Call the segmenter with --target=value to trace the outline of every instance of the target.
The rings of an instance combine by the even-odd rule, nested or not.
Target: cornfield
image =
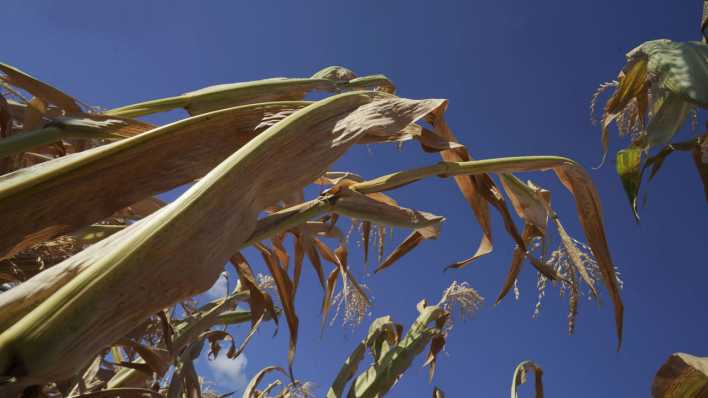
[[[623,311],[619,280],[606,239],[599,197],[587,172],[573,160],[557,156],[531,156],[475,160],[445,121],[446,99],[409,99],[396,96],[393,83],[384,75],[358,76],[342,66],[327,67],[308,78],[276,78],[208,87],[180,95],[106,110],[91,106],[11,66],[0,64],[0,213],[0,278],[0,391],[2,396],[95,397],[198,397],[206,395],[193,362],[207,345],[211,359],[219,355],[236,358],[263,322],[285,320],[289,332],[288,369],[272,367],[261,370],[246,388],[243,397],[306,397],[308,384],[297,380],[295,363],[299,321],[295,303],[304,263],[311,264],[322,288],[321,319],[327,320],[334,301],[343,303],[346,316],[358,323],[371,301],[351,270],[346,224],[360,231],[364,260],[378,254],[377,272],[384,271],[423,242],[440,237],[445,217],[401,206],[389,193],[398,187],[436,177],[450,178],[460,190],[484,236],[470,257],[439,268],[459,269],[493,251],[490,206],[503,219],[505,229],[515,243],[510,268],[496,301],[501,301],[514,285],[525,261],[529,261],[541,280],[569,293],[568,331],[572,333],[581,294],[599,297],[601,282],[613,303],[618,347],[621,343]],[[429,346],[427,361],[432,378],[438,355],[451,328],[454,306],[473,312],[483,300],[466,282],[451,285],[437,305],[418,304],[419,318],[407,331],[387,317],[373,321],[367,337],[356,347],[329,388],[327,397],[342,397],[349,381],[348,397],[383,397],[421,352]],[[415,156],[434,156],[429,165],[366,179],[352,171],[331,170],[331,165],[354,145],[398,144],[416,140],[423,152]],[[587,245],[571,237],[553,208],[549,191],[514,174],[550,170],[573,196]],[[197,307],[193,297],[209,289],[222,274],[226,263],[239,277],[227,296]],[[158,127],[137,118],[182,108],[189,116]],[[411,233],[386,255],[382,239],[390,227],[409,229]],[[540,368],[532,363],[522,363],[514,376],[513,395],[529,370],[540,380]],[[251,329],[240,344],[221,325],[248,324]],[[250,246],[262,254],[262,277],[241,252]],[[174,201],[166,204],[155,196],[186,184],[190,187]],[[260,383],[275,371],[284,376],[263,388]],[[357,375],[367,349],[372,363]],[[306,100],[311,92],[328,93],[323,100]],[[314,185],[320,194],[308,198],[304,190]],[[237,304],[248,305],[249,311],[236,309]],[[432,395],[443,396],[437,386]],[[230,348],[220,353],[223,342]]]

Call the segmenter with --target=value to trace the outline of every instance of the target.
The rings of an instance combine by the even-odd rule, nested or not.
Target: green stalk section
[[[146,101],[121,107],[109,110],[104,113],[109,116],[124,117],[132,118],[157,113],[170,111],[170,110],[183,107],[187,104],[188,99],[181,96],[176,96]]]
[[[133,118],[180,108],[198,108],[200,114],[203,107],[223,108],[230,106],[242,105],[249,102],[263,102],[275,100],[302,100],[305,92],[316,90],[332,91],[336,88],[334,82],[328,79],[316,79],[304,78],[298,79],[277,78],[246,82],[217,85],[176,96],[146,101],[109,110],[103,113],[110,116]]]
[[[492,173],[510,173],[549,169],[564,164],[576,164],[571,159],[555,156],[526,156],[522,157],[510,157],[464,162],[441,162],[435,165],[404,171],[393,173],[370,180],[354,184],[349,188],[364,194],[391,190],[411,183],[427,177],[436,176],[446,177],[450,176]]]
[[[328,78],[320,78],[319,73],[310,78],[275,78],[252,81],[211,86],[176,96],[146,101],[105,111],[106,115],[132,118],[179,108],[183,108],[193,115],[225,107],[257,102],[293,100],[302,100],[306,93],[314,91],[331,92],[336,92],[379,89],[385,92],[392,93],[396,90],[391,82],[385,75],[370,75],[352,79],[348,81],[341,81]]]

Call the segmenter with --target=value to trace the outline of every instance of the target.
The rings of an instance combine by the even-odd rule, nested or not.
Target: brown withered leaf
[[[285,270],[281,268],[273,251],[261,244],[256,244],[255,246],[261,254],[275,282],[276,288],[283,308],[290,333],[290,337],[288,354],[289,372],[292,379],[294,379],[292,369],[298,336],[299,321],[294,306],[293,285]]]
[[[423,240],[430,239],[436,239],[439,234],[439,229],[436,225],[414,230],[394,249],[384,261],[382,261],[374,271],[376,273],[381,271],[391,266],[399,259],[411,251],[420,244]]]
[[[438,354],[442,351],[445,345],[446,341],[444,336],[439,334],[434,336],[431,340],[430,344],[430,348],[425,362],[423,366],[429,367],[429,381],[432,382],[436,369],[437,362],[437,358]]]
[[[24,115],[22,130],[24,132],[26,132],[40,128],[43,124],[43,117],[47,110],[47,105],[42,99],[35,97],[30,100],[30,101]]]
[[[615,317],[615,323],[618,340],[618,350],[621,346],[623,325],[623,314],[624,308],[621,298],[614,265],[610,254],[604,229],[602,213],[599,197],[590,177],[584,169],[576,165],[567,164],[563,167],[555,167],[554,171],[563,184],[574,195],[579,218],[589,244],[596,259],[602,275],[603,281],[613,302]]]
[[[455,176],[454,178],[460,190],[475,214],[477,220],[483,232],[483,237],[477,250],[473,256],[452,264],[446,268],[461,268],[478,258],[490,253],[493,249],[491,225],[491,221],[487,204],[494,206],[502,217],[506,229],[519,246],[525,249],[524,243],[514,224],[503,197],[490,177],[486,174]],[[431,121],[437,134],[450,141],[458,141],[448,126],[440,110]],[[468,161],[473,159],[465,147],[447,150],[440,152],[442,158],[446,161]]]
[[[268,367],[261,369],[249,382],[245,389],[244,388],[243,398],[258,398],[256,395],[258,386],[266,375],[269,373],[276,371],[286,374],[284,369],[280,367],[276,366],[268,366]]]
[[[513,286],[518,277],[522,267],[523,261],[526,256],[524,250],[517,245],[513,252],[510,268],[501,291],[496,300],[495,304],[499,304]],[[526,222],[522,235],[525,241],[528,242],[535,236],[539,236],[539,231],[532,225]]]
[[[271,297],[259,288],[252,271],[251,267],[241,253],[239,252],[230,258],[230,262],[235,268],[241,282],[249,292],[249,296],[248,301],[251,314],[251,319],[252,327],[267,313],[273,319],[276,324],[276,330],[277,332],[278,319]]]
[[[82,111],[74,98],[47,84],[38,80],[14,67],[0,63],[0,69],[5,75],[2,79],[7,83],[13,85],[22,89],[41,99],[45,102],[53,104],[62,109],[68,114],[78,113]]]
[[[544,398],[542,375],[543,375],[543,371],[541,367],[532,361],[523,361],[516,368],[513,377],[511,389],[511,398],[518,398],[518,385],[524,384],[527,382],[528,372],[534,372],[535,386],[535,398]]]
[[[168,356],[166,351],[148,347],[127,338],[122,338],[116,342],[116,345],[127,347],[137,352],[144,361],[152,372],[156,373],[160,376],[163,376],[170,366]]]
[[[227,358],[234,358],[235,356],[236,348],[234,339],[232,335],[224,330],[210,330],[203,333],[202,334],[201,338],[205,338],[209,342],[210,350],[208,354],[208,358],[212,360],[217,358],[219,353],[221,350],[221,342],[228,340],[229,346],[227,354]]]
[[[330,308],[332,301],[333,294],[335,290],[337,281],[339,274],[340,268],[334,268],[330,273],[327,279],[325,291],[323,298],[321,309],[321,314],[322,318],[321,323],[321,328],[323,332],[327,320]]]
[[[368,264],[369,249],[370,243],[371,226],[371,222],[367,221],[363,221],[361,229],[362,233],[362,241],[364,253],[364,264]]]

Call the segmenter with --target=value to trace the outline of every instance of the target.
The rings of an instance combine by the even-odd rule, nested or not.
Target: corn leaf
[[[631,147],[626,149],[618,151],[616,157],[616,169],[617,173],[620,178],[626,194],[629,200],[635,219],[639,222],[639,217],[637,209],[637,198],[641,182],[641,159],[643,151],[639,148]]]
[[[652,398],[703,398],[707,396],[708,392],[708,358],[698,357],[684,353],[675,353],[668,358],[658,371],[653,381],[652,388]]]
[[[537,364],[531,361],[524,361],[517,366],[514,373],[511,388],[511,398],[518,398],[518,385],[525,384],[527,380],[527,372],[534,372],[535,384],[535,398],[543,398],[544,395],[543,390],[543,383],[542,379],[543,371]]]
[[[0,79],[10,84],[23,89],[46,102],[51,103],[64,110],[69,114],[80,113],[81,109],[74,98],[47,84],[38,80],[14,67],[0,63],[0,70],[6,75]]]
[[[136,117],[159,112],[163,112],[178,108],[183,108],[191,115],[197,115],[223,108],[262,102],[283,101],[298,101],[303,99],[306,93],[313,91],[321,91],[332,92],[378,88],[390,93],[395,92],[392,83],[384,76],[378,75],[348,80],[339,80],[342,76],[334,76],[330,68],[326,68],[309,78],[272,78],[249,82],[216,85],[189,92],[178,96],[143,102],[110,110],[105,113],[111,116]]]

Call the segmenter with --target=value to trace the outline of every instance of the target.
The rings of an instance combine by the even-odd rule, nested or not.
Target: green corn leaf
[[[640,187],[642,174],[641,171],[641,162],[643,150],[635,147],[631,147],[626,149],[618,151],[616,155],[616,171],[621,180],[623,186],[630,203],[635,219],[639,222],[639,217],[637,207],[637,198]]]

